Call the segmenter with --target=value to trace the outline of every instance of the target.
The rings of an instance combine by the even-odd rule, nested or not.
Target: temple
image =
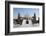
[[[33,18],[27,17],[22,17],[21,18],[20,13],[18,13],[18,18],[17,19],[13,19],[14,23],[22,25],[23,20],[26,19],[26,24],[28,24],[30,22],[27,20],[31,20],[32,22],[32,24],[39,23],[39,16],[37,21],[36,19],[36,14],[34,12],[34,16],[31,17]],[[29,18],[30,18],[31,19],[29,19]]]

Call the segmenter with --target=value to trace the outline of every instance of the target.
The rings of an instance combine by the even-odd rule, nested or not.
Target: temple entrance
[[[33,21],[29,20],[28,21],[24,19],[22,23],[22,27],[32,27],[32,22]]]

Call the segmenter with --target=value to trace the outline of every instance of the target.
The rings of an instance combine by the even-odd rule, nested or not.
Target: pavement
[[[24,19],[22,23],[22,25],[18,24],[14,25],[16,24],[13,25],[14,28],[23,27],[36,27],[37,26],[38,28],[39,24],[38,23],[33,25],[31,20],[27,20],[29,21],[29,24],[26,24],[26,20]]]

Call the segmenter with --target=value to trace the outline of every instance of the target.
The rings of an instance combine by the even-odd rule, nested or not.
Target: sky
[[[20,16],[29,15],[29,16],[33,16],[35,12],[36,16],[39,16],[39,8],[13,8],[13,15],[14,17],[19,15],[17,14],[20,13]]]

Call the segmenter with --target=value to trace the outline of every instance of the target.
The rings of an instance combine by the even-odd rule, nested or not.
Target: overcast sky
[[[35,12],[37,17],[38,15],[39,17],[39,8],[13,8],[13,16],[18,16],[18,14],[19,12],[21,16],[27,15],[32,16],[33,16]]]

